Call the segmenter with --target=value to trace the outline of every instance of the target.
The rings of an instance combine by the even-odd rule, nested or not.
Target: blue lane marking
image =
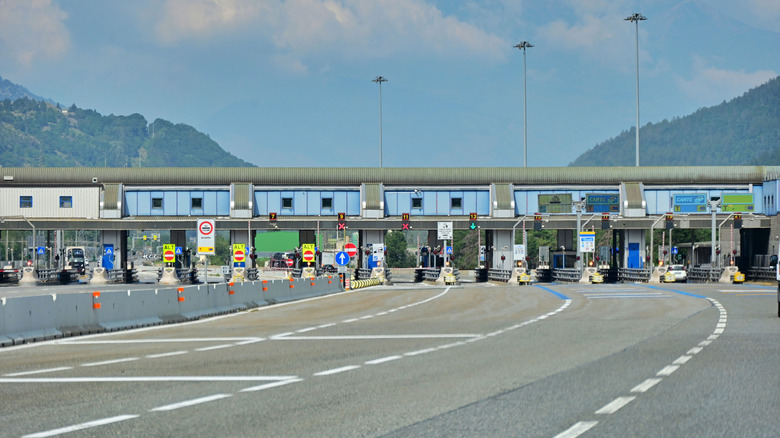
[[[701,299],[707,299],[708,297],[696,294],[674,290],[662,288],[654,286],[647,285],[646,287],[653,289],[669,292],[673,292],[674,293]]]
[[[570,300],[570,298],[560,293],[548,288],[541,286],[537,285],[533,285],[536,287],[544,290],[550,293],[563,300]]]

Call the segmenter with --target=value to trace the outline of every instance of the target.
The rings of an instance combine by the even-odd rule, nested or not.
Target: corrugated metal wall
[[[218,168],[2,168],[3,179],[0,186],[28,184],[36,185],[69,184],[104,184],[109,183],[174,185],[191,184],[203,185],[214,184],[228,184],[239,181],[260,185],[288,185],[327,184],[336,185],[370,183],[382,183],[386,185],[461,184],[490,184],[498,181],[516,184],[615,184],[627,181],[641,181],[646,184],[761,183],[775,178],[780,172],[780,166],[688,166],[684,167],[598,167],[578,168],[572,167],[514,168]]]
[[[99,218],[99,207],[100,191],[99,187],[65,187],[60,191],[50,188],[38,187],[24,188],[0,187],[0,216],[6,217],[13,216],[19,216],[41,218]],[[32,208],[20,208],[20,196],[32,196]],[[60,208],[60,196],[70,196],[72,201],[70,208]]]

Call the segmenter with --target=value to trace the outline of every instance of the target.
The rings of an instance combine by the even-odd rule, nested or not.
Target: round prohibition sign
[[[205,221],[200,224],[199,231],[200,231],[202,235],[208,235],[212,233],[214,229],[214,228],[211,222],[210,222]]]

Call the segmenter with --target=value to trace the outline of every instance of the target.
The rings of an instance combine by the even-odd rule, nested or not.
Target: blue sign
[[[104,250],[105,255],[109,255],[107,256],[113,255],[113,246],[106,246],[104,249]]]
[[[41,255],[45,254],[45,247],[37,247],[37,254]]]
[[[447,246],[446,249],[446,254],[451,255],[453,254],[453,247],[451,246]]]
[[[677,255],[678,253],[678,246],[677,248],[676,246],[671,248],[671,254],[673,255]]]
[[[175,249],[175,255],[181,255],[183,254],[182,249],[182,247],[176,246]]]
[[[337,253],[335,257],[336,263],[340,266],[345,266],[349,263],[350,259],[350,257],[346,252],[342,251]]]
[[[619,194],[586,194],[586,212],[598,213],[619,212],[620,204],[619,206],[620,198]]]
[[[703,193],[694,193],[690,194],[673,194],[673,211],[681,213],[701,213],[707,211],[707,195]]]

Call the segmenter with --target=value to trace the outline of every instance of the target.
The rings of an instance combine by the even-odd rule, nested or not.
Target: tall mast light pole
[[[526,41],[522,41],[522,42],[512,47],[517,48],[523,52],[523,58],[524,76],[523,74],[524,82],[524,112],[523,117],[524,121],[524,125],[523,132],[524,130],[523,165],[525,167],[527,167],[527,95],[526,80],[527,76],[526,71],[526,49],[534,46],[530,43]]]
[[[636,165],[638,168],[640,164],[639,155],[639,128],[640,124],[639,115],[639,56],[638,33],[638,27],[639,21],[647,20],[647,18],[639,13],[634,13],[633,15],[629,16],[624,19],[626,21],[634,22],[636,30]]]
[[[382,83],[388,81],[387,79],[381,76],[378,76],[372,81],[379,84],[379,111],[380,133],[380,141],[379,156],[379,160],[380,168],[384,167],[383,166],[382,137]]]

